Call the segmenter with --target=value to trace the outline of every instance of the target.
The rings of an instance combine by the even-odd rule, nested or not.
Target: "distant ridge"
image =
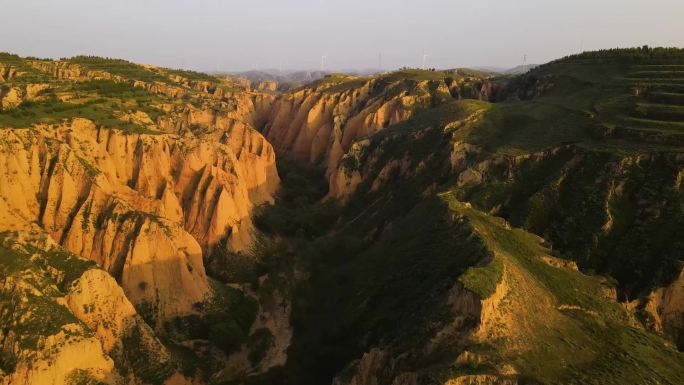
[[[490,66],[483,66],[471,67],[474,69],[502,74],[507,75],[516,75],[520,74],[525,73],[539,66],[539,64],[527,64],[525,65],[519,65],[511,68],[507,68]]]
[[[263,81],[276,81],[279,85],[280,90],[285,90],[297,87],[320,79],[332,73],[341,73],[359,76],[365,76],[378,74],[384,71],[377,69],[354,69],[335,71],[305,70],[289,70],[281,71],[277,69],[263,69],[259,70],[240,71],[222,72],[216,73],[249,79],[254,86]]]

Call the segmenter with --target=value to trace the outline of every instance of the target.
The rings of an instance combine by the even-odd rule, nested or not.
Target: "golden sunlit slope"
[[[247,88],[238,81],[196,73],[133,64],[122,60],[79,57],[57,61],[20,58],[11,54],[0,54],[0,217],[0,229],[8,240],[18,244],[20,259],[32,261],[34,254],[22,240],[25,234],[47,237],[53,244],[43,251],[64,250],[95,262],[108,274],[74,276],[74,285],[86,285],[85,299],[72,296],[69,286],[52,295],[41,286],[35,293],[79,326],[77,334],[87,336],[104,358],[91,364],[65,358],[53,383],[63,383],[70,369],[81,369],[110,384],[116,376],[137,378],[146,383],[160,383],[178,374],[178,363],[158,340],[167,324],[180,317],[204,317],[213,311],[206,305],[223,298],[224,284],[213,283],[206,273],[205,260],[218,248],[225,253],[245,251],[253,244],[252,208],[271,201],[279,182],[273,148],[255,128],[262,110],[269,107],[273,96]],[[12,364],[3,368],[12,384],[41,382],[30,371],[33,353],[52,361],[50,339],[64,330],[57,325],[36,336],[39,341],[28,349],[18,349],[12,333],[3,335],[2,343]],[[12,286],[10,277],[2,278],[9,296],[21,298],[27,290]],[[119,316],[137,320],[144,318],[135,329],[116,325]],[[12,302],[2,302],[3,311],[12,318]],[[146,355],[152,365],[144,369],[140,355]],[[77,304],[64,309],[65,298]],[[106,301],[110,296],[118,298],[113,306]],[[243,298],[244,294],[235,289],[234,297]],[[239,329],[248,333],[251,322]],[[45,272],[32,271],[38,278]],[[34,252],[40,260],[44,252]]]

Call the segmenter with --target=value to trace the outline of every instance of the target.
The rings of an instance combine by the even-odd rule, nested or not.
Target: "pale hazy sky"
[[[295,0],[0,0],[0,51],[43,57],[58,57],[85,54],[123,58],[137,62],[202,70],[233,70],[272,67],[314,69],[319,67],[322,54],[326,56],[326,69],[377,68],[378,54],[382,53],[383,68],[390,69],[402,66],[419,66],[424,52],[429,66],[441,68],[464,66],[513,66],[521,63],[523,54],[527,54],[528,63],[541,63],[576,51],[621,46],[684,46],[684,0]]]

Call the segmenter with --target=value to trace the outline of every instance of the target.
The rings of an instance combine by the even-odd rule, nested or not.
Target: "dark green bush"
[[[230,321],[223,322],[210,326],[209,335],[209,341],[213,343],[227,354],[233,353],[239,350],[241,345],[246,341],[247,336],[244,330],[234,320],[228,320]]]

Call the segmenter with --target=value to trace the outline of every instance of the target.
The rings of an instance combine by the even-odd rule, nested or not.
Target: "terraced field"
[[[575,143],[584,148],[636,152],[659,150],[669,151],[681,148],[684,144],[684,64],[672,64],[673,60],[656,57],[637,60],[628,60],[616,53],[616,56],[600,59],[581,55],[549,63],[513,80],[505,100],[495,104],[480,126],[469,135],[468,141],[493,151],[511,154],[521,154],[547,149],[557,145]]]
[[[632,92],[631,104],[626,114],[620,117],[623,125],[619,128],[626,136],[637,137],[648,142],[672,145],[684,145],[684,65],[671,65],[645,64],[630,66],[624,79]]]

